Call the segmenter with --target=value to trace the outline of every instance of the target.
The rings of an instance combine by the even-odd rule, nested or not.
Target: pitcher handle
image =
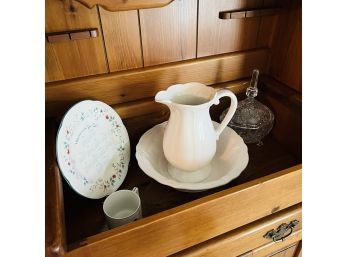
[[[238,101],[235,95],[232,91],[226,89],[222,89],[218,91],[215,97],[216,102],[214,103],[215,105],[219,104],[219,99],[226,96],[231,98],[231,104],[227,113],[225,117],[221,123],[217,128],[215,131],[216,131],[216,140],[218,140],[220,135],[225,128],[228,124],[232,118],[237,108]]]
[[[139,189],[136,187],[135,187],[131,190],[134,192],[138,195],[139,195]]]

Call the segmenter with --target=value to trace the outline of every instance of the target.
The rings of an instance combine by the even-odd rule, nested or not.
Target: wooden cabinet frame
[[[292,28],[291,21],[299,17],[298,0],[286,0],[291,3],[289,9],[282,10],[277,18],[260,17],[260,31],[264,31],[265,37],[257,36],[257,44],[251,49],[159,65],[46,83],[46,193],[46,256],[85,256],[89,257],[134,256],[164,256],[173,255],[194,256],[210,248],[224,244],[236,236],[241,238],[246,232],[262,225],[267,227],[286,217],[300,215],[302,198],[301,133],[301,65],[299,35],[301,26],[297,24]],[[133,149],[141,135],[152,126],[168,119],[169,111],[152,100],[157,91],[164,89],[172,84],[196,81],[218,88],[226,87],[237,94],[243,93],[246,87],[245,83],[254,68],[260,69],[262,74],[259,99],[268,105],[276,113],[276,121],[271,135],[265,139],[263,151],[249,145],[250,164],[239,178],[224,186],[194,195],[181,194],[174,190],[159,185],[141,172],[135,161],[132,162],[130,173],[122,186],[130,188],[137,185],[155,190],[154,194],[161,195],[169,204],[150,209],[154,206],[146,207],[144,218],[123,226],[110,230],[102,229],[100,216],[92,214],[83,221],[79,222],[79,207],[84,205],[92,209],[101,202],[87,202],[71,194],[58,169],[55,154],[55,138],[60,119],[70,106],[83,99],[96,99],[111,105],[120,115],[129,132]],[[265,242],[260,239],[248,251],[252,251],[253,256],[263,256],[302,239],[301,227],[290,238],[282,243]],[[216,121],[221,111],[230,104],[223,99],[220,106],[211,108],[211,116]],[[82,226],[89,223],[97,229],[84,230]],[[281,34],[289,30],[295,32],[282,39]],[[280,62],[276,56],[279,53],[285,58]],[[294,52],[297,57],[292,59],[289,51]],[[271,24],[270,30],[264,29]],[[74,218],[77,224],[73,224]]]

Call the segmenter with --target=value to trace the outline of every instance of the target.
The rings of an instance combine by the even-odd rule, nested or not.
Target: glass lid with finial
[[[228,126],[235,130],[243,139],[245,143],[257,143],[258,146],[262,145],[262,140],[271,130],[273,126],[274,120],[274,115],[270,109],[266,106],[255,99],[258,94],[258,90],[257,86],[259,73],[259,70],[255,69],[253,71],[251,80],[249,86],[246,91],[247,98],[239,102],[237,109],[232,119],[229,123]],[[220,116],[220,121],[222,121],[226,114],[228,110],[227,108]]]

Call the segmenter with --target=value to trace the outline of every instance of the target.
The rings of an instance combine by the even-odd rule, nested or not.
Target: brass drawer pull
[[[279,226],[276,230],[273,229],[267,232],[267,233],[262,237],[271,239],[275,242],[279,242],[284,241],[287,237],[291,235],[293,231],[293,228],[300,222],[297,220],[293,220],[288,224],[284,223]]]
[[[65,41],[75,40],[82,39],[94,38],[98,37],[98,29],[95,28],[93,29],[78,30],[72,31],[63,32],[51,33],[46,33],[46,38],[47,42],[52,43],[60,42]]]
[[[275,15],[278,13],[279,9],[280,8],[265,8],[263,9],[241,10],[233,11],[225,11],[219,12],[219,19],[237,19],[246,18],[257,17]]]

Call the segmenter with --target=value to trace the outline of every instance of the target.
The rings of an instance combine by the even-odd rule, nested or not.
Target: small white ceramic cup
[[[131,222],[138,219],[142,218],[141,201],[139,195],[139,191],[137,187],[135,187],[131,190],[121,190],[114,192],[108,196],[105,200],[103,204],[103,209],[107,222],[109,228],[114,228]]]

